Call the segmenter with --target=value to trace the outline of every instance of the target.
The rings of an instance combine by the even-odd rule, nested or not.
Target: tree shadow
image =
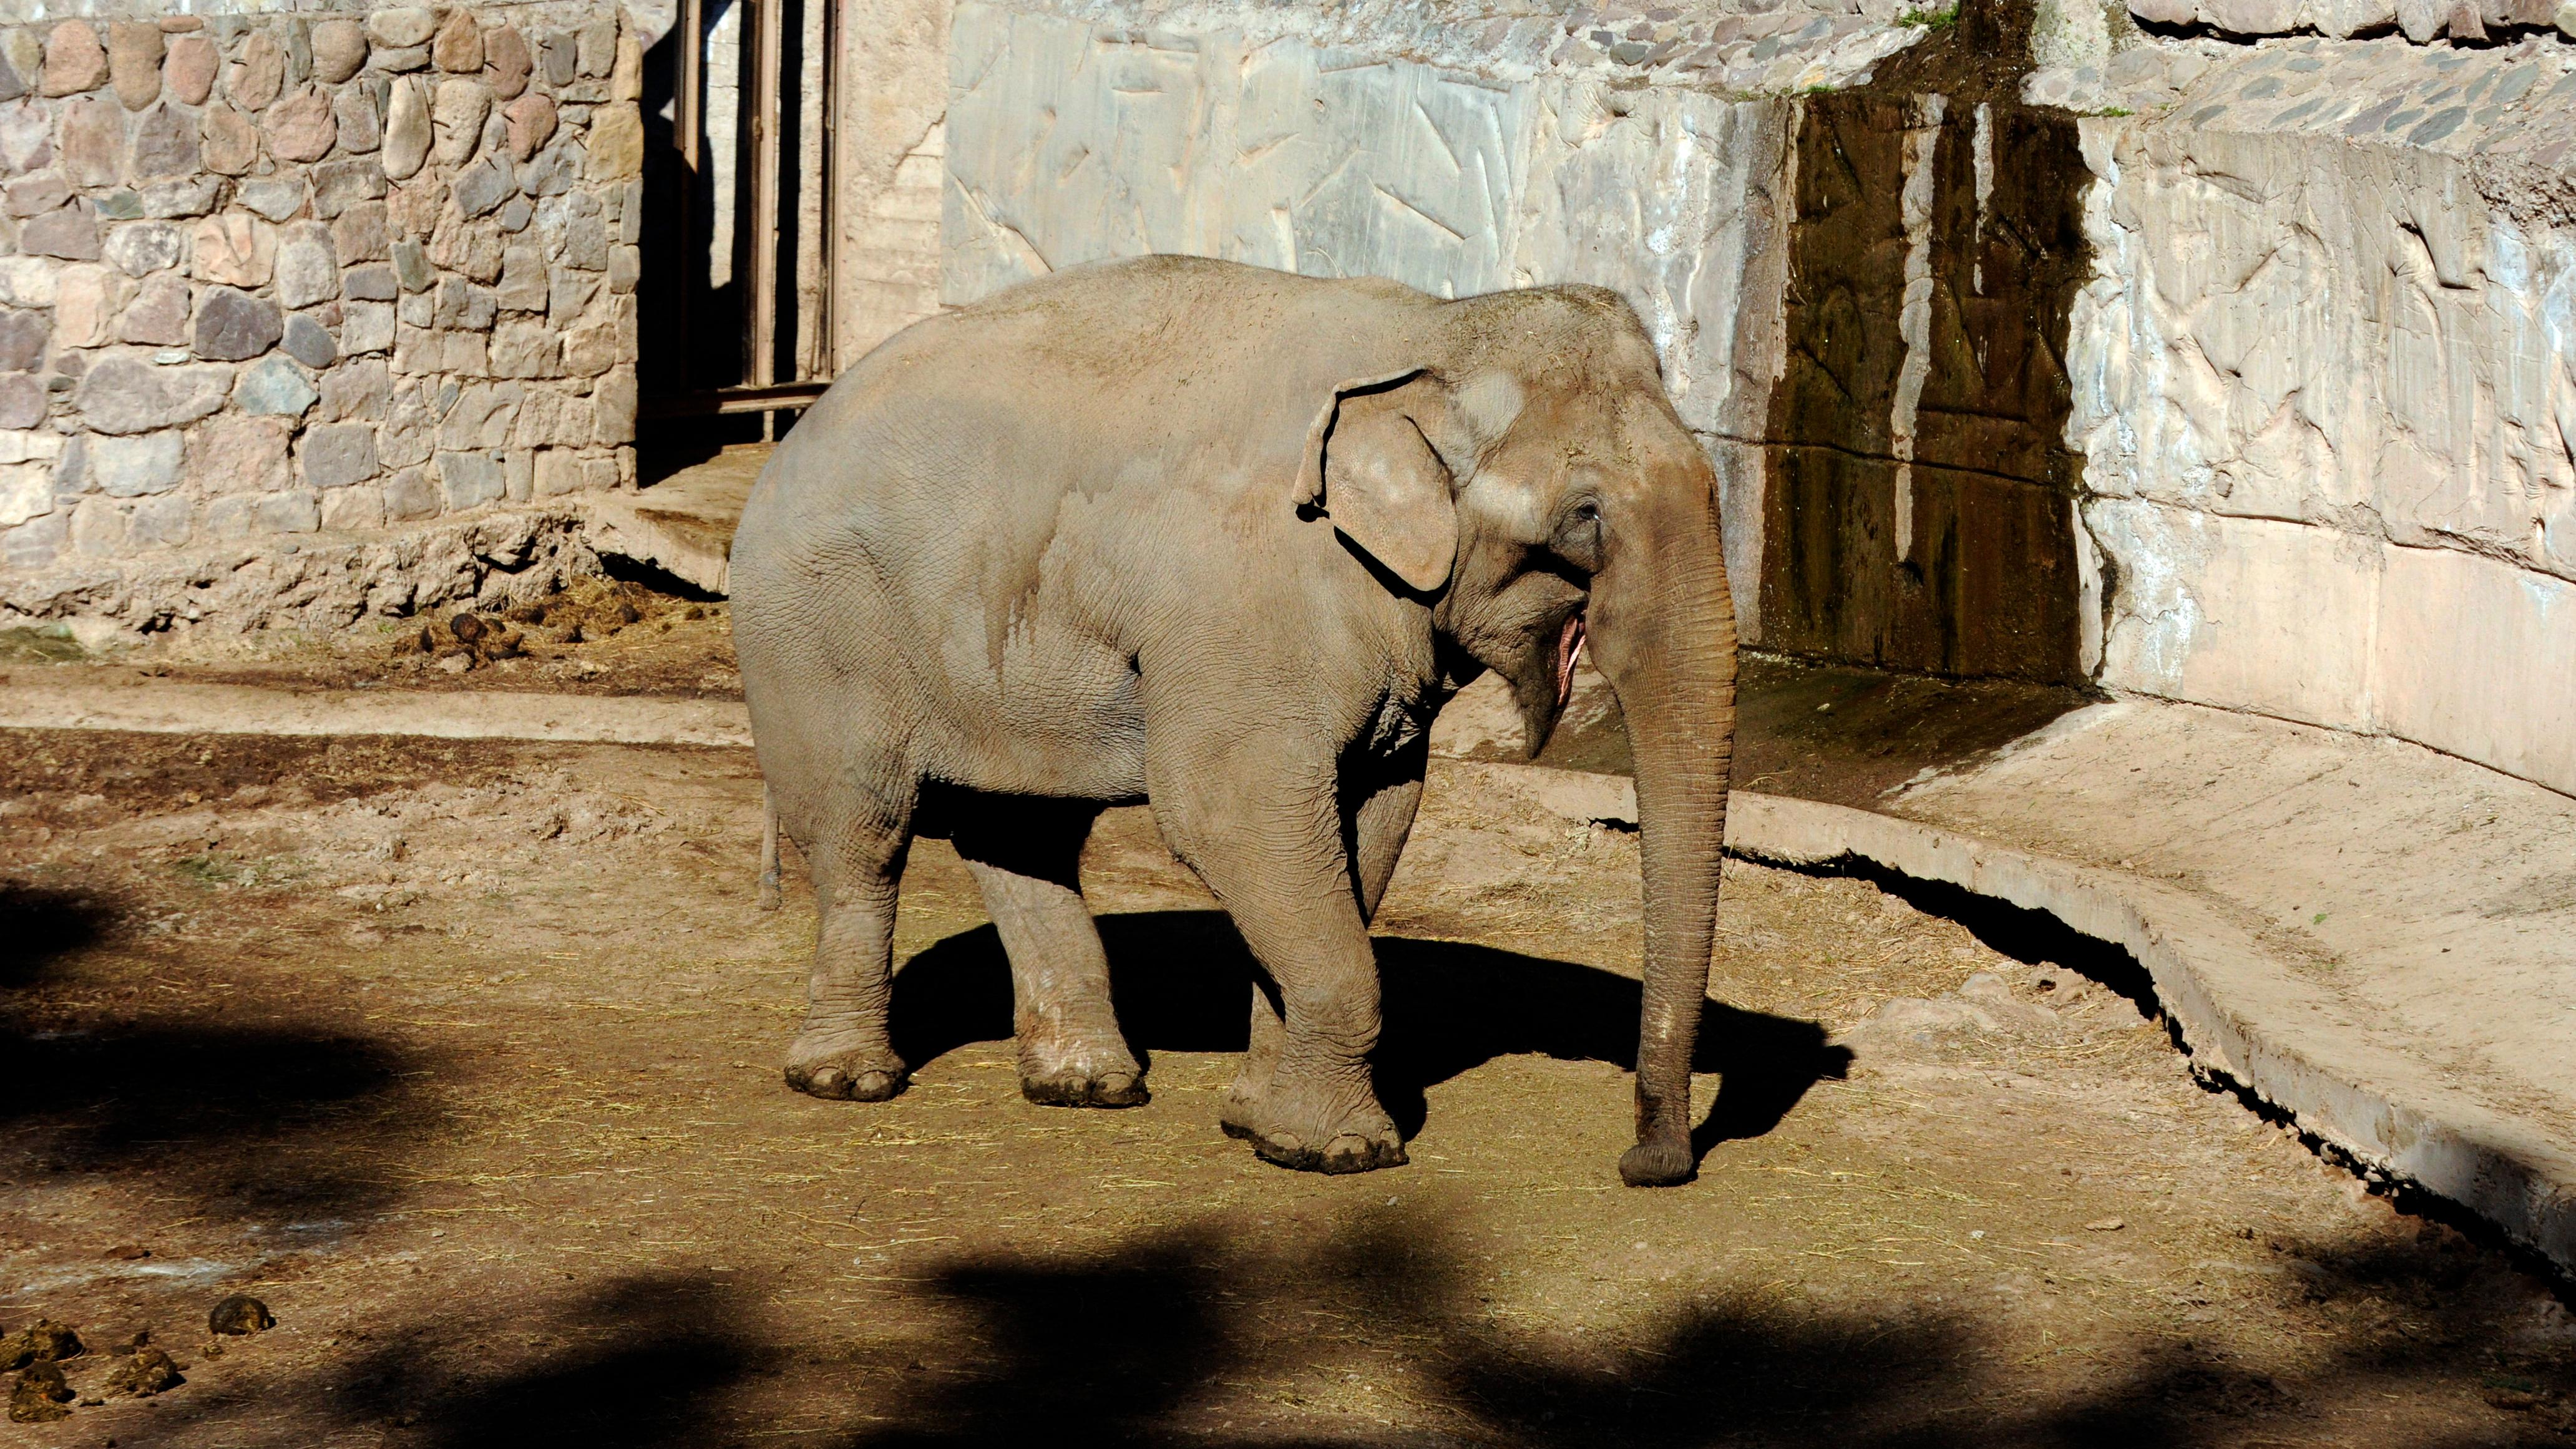
[[[187,1193],[205,1211],[347,1211],[383,1202],[392,1188],[376,1154],[424,1128],[424,1113],[405,1086],[406,1057],[383,1042],[308,1027],[213,1024],[176,1012],[159,1018],[97,1004],[68,989],[61,969],[74,955],[111,943],[122,922],[117,907],[79,893],[0,885],[0,1161],[13,1176],[75,1174],[141,1181]]]
[[[1638,982],[1597,968],[1461,942],[1382,936],[1374,938],[1381,979],[1383,1027],[1374,1063],[1379,1098],[1408,1137],[1419,1132],[1427,1116],[1426,1090],[1503,1055],[1525,1054],[1603,1062],[1633,1071],[1642,1003]],[[1122,1028],[1136,1051],[1240,1052],[1246,1048],[1251,983],[1258,968],[1227,917],[1219,911],[1161,911],[1100,917]],[[1818,1080],[1842,1079],[1852,1058],[1848,1049],[1830,1044],[1822,1024],[1748,1011],[1711,1001],[1704,1004],[1694,1069],[1722,1076],[1721,1091],[1693,1138],[1698,1151],[1771,1131]],[[1007,958],[991,925],[950,936],[913,957],[895,977],[892,1022],[896,1049],[908,1062],[923,1063],[967,1043],[1011,1039],[1013,1014]]]
[[[2374,1334],[2323,1311],[2267,1354],[2104,1330],[2078,1366],[2033,1374],[1999,1312],[1884,1299],[1818,1303],[1761,1292],[1656,1293],[1595,1274],[1595,1333],[1577,1340],[1554,1317],[1492,1307],[1503,1288],[1436,1216],[1363,1210],[1322,1231],[1279,1240],[1215,1220],[1143,1236],[1107,1251],[961,1253],[908,1265],[906,1281],[834,1340],[781,1343],[745,1292],[701,1275],[625,1277],[549,1305],[512,1304],[508,1327],[568,1346],[494,1352],[507,1337],[471,1316],[413,1327],[307,1400],[341,1423],[418,1423],[417,1443],[438,1446],[735,1444],[775,1436],[862,1449],[1027,1445],[1315,1445],[1465,1443],[1554,1448],[1826,1444],[1863,1448],[2208,1449],[2257,1442],[2352,1441],[2353,1419],[2388,1390],[2494,1381],[2494,1327],[2448,1260],[2481,1255],[2453,1244],[2299,1246],[2310,1303],[2364,1290],[2399,1295],[2424,1325],[2413,1337]],[[2453,1408],[2449,1428],[2382,1422],[2376,1441],[2422,1446],[2556,1442],[2547,1418],[2502,1435]],[[2536,1399],[2565,1393],[2567,1364],[2516,1367]]]

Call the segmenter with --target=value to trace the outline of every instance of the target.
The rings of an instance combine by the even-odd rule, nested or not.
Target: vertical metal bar
[[[751,362],[749,384],[762,387],[776,382],[776,328],[779,267],[780,109],[784,102],[781,81],[782,0],[749,0],[756,36],[755,87],[752,107],[755,130],[749,283]]]
[[[823,274],[820,279],[819,336],[814,380],[828,381],[835,377],[840,366],[839,299],[843,244],[841,216],[843,150],[839,129],[843,91],[843,0],[808,0],[824,7],[821,53],[823,88],[822,164],[816,169],[823,189],[818,215],[824,239],[819,252]]]
[[[706,279],[707,249],[699,234],[698,189],[702,182],[701,167],[704,121],[705,47],[704,0],[682,0],[676,26],[675,137],[682,172],[678,188],[672,281],[679,347],[678,375],[667,382],[677,392],[691,391],[696,383],[688,362],[698,354],[690,344],[693,297]]]

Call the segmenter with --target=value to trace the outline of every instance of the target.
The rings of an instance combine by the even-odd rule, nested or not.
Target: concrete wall
[[[2079,387],[2069,435],[2087,457],[2084,521],[2103,568],[2099,679],[2108,686],[2411,739],[2567,791],[2576,785],[2576,397],[2576,48],[2545,37],[2513,50],[2468,52],[2310,37],[2251,46],[2192,41],[2132,66],[2127,94],[2171,105],[2083,123],[2093,275],[2076,307],[2068,358]]]
[[[482,516],[632,479],[641,36],[604,6],[549,4],[466,9],[374,8],[363,17],[235,16],[20,26],[0,31],[0,562],[0,620],[75,616],[144,630],[218,616],[231,628],[404,612],[561,559],[565,525],[482,523]]]

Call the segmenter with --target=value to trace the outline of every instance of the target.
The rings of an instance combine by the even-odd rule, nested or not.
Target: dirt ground
[[[773,915],[751,908],[758,780],[741,751],[0,732],[0,1330],[47,1318],[78,1328],[68,1418],[1,1429],[8,1442],[50,1445],[908,1445],[1024,1442],[1248,1444],[2473,1445],[2576,1440],[2576,1322],[2549,1284],[2449,1228],[2399,1211],[2231,1098],[2199,1089],[2160,1029],[2117,992],[2044,958],[2082,955],[2012,920],[1931,915],[1865,881],[1731,866],[1703,1062],[1703,1176],[1672,1192],[1615,1185],[1629,1124],[1637,914],[1634,836],[1546,814],[1509,768],[1444,764],[1378,930],[1388,996],[1382,1095],[1414,1135],[1409,1168],[1340,1180],[1268,1168],[1214,1125],[1243,1031],[1247,961],[1139,811],[1105,819],[1086,867],[1155,1100],[1123,1113],[1036,1108],[1015,1090],[1005,969],[965,874],[943,844],[917,847],[905,897],[897,1022],[917,1083],[885,1106],[813,1102],[781,1084],[812,920],[801,888]],[[151,1398],[103,1392],[137,1330],[178,1359],[187,1382]],[[277,1327],[214,1346],[205,1315],[233,1292],[262,1298]]]

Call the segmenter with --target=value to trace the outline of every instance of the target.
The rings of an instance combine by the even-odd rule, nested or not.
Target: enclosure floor
[[[800,888],[776,915],[750,908],[758,786],[746,751],[533,743],[0,732],[0,1327],[49,1315],[88,1339],[70,1381],[95,1393],[115,1342],[143,1328],[187,1365],[185,1386],[13,1432],[44,1444],[1019,1444],[1034,1441],[1237,1444],[2540,1444],[2569,1437],[2576,1327],[2544,1284],[2447,1228],[2403,1215],[2233,1100],[2195,1088],[2183,1060],[2129,1001],[1851,880],[1730,866],[1700,1090],[1707,1154],[1696,1184],[1658,1193],[1618,1188],[1637,1004],[1636,836],[1540,809],[1502,769],[1444,762],[1378,930],[1388,998],[1381,1095],[1412,1133],[1410,1167],[1338,1180],[1265,1167],[1213,1121],[1244,1033],[1246,963],[1140,812],[1107,817],[1085,865],[1155,1101],[1121,1113],[1036,1108],[1017,1096],[1004,969],[962,867],[935,841],[915,849],[900,932],[897,1028],[918,1080],[879,1107],[803,1099],[780,1082],[813,922]],[[205,1310],[236,1290],[266,1299],[279,1327],[210,1351]]]

